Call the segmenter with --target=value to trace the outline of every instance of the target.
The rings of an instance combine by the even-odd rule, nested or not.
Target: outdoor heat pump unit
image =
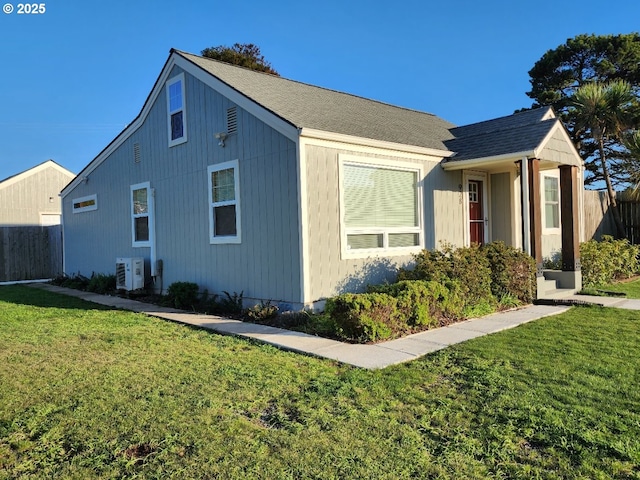
[[[144,258],[116,258],[116,288],[130,291],[144,288]]]

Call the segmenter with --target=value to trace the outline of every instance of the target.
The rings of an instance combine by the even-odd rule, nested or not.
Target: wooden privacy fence
[[[631,201],[623,200],[618,202],[618,206],[619,210],[625,230],[626,236],[630,243],[634,244],[640,244],[640,201]]]
[[[590,191],[586,190],[584,194],[584,228],[585,240],[594,239],[600,241],[603,235],[617,236],[615,224],[612,213],[609,208],[610,204],[607,193],[599,191]],[[630,199],[624,194],[616,193],[618,208],[625,229],[626,237],[632,244],[640,244],[640,201]]]
[[[62,273],[62,225],[55,225],[46,227],[34,226],[0,227],[0,282],[32,280],[51,278]]]

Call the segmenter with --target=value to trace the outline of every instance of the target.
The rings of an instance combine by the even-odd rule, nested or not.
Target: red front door
[[[482,181],[471,180],[468,182],[469,196],[469,207],[470,229],[470,242],[472,243],[483,244],[485,239],[484,230],[485,221],[484,218],[483,193],[482,189],[484,185]]]

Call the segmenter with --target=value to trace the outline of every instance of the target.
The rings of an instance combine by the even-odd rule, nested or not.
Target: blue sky
[[[256,43],[268,61],[284,77],[431,113],[457,124],[466,124],[512,113],[515,109],[530,106],[528,69],[547,51],[580,33],[613,34],[640,31],[640,2],[628,0],[622,2],[542,0],[533,1],[421,0],[397,1],[331,0],[307,2],[283,0],[239,1],[111,0],[103,3],[74,0],[45,1],[45,14],[17,15],[18,2],[9,0],[15,11],[10,14],[0,13],[0,180],[51,158],[77,174],[138,114],[172,47],[198,54],[205,47],[237,43]]]

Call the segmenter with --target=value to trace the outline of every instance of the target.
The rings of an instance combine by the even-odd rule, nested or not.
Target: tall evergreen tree
[[[250,69],[267,73],[277,76],[279,76],[278,72],[272,68],[271,64],[267,62],[261,52],[259,47],[253,44],[244,44],[236,43],[230,47],[221,45],[216,47],[205,48],[201,53],[202,56],[214,59],[231,64],[245,67]]]
[[[534,100],[532,107],[551,105],[563,120],[581,155],[585,159],[587,174],[585,180],[586,185],[605,180],[601,157],[604,157],[608,167],[609,179],[613,186],[626,182],[630,179],[628,169],[630,158],[628,150],[624,148],[620,138],[614,134],[605,137],[603,148],[593,140],[587,127],[576,120],[578,112],[573,106],[573,97],[577,89],[588,83],[603,83],[618,79],[628,82],[631,88],[631,92],[637,99],[640,92],[640,33],[615,35],[581,35],[568,39],[566,43],[546,52],[529,72],[532,89],[526,94]]]

